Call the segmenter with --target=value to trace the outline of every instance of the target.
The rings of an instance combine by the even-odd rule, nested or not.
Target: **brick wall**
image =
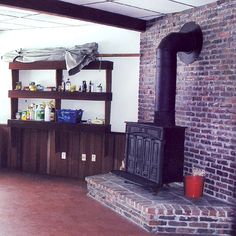
[[[203,33],[203,48],[199,59],[190,65],[186,65],[178,60],[177,79],[176,112],[176,125],[189,127],[186,132],[185,151],[185,173],[191,172],[192,166],[201,167],[205,169],[207,174],[206,176],[205,193],[213,196],[228,202],[236,202],[236,33],[235,29],[236,23],[236,0],[223,0],[205,6],[175,14],[171,14],[161,19],[149,21],[147,31],[141,34],[140,50],[142,55],[140,65],[139,111],[139,121],[153,121],[154,114],[156,59],[156,50],[162,38],[171,32],[177,31],[187,22],[194,21],[201,26]]]

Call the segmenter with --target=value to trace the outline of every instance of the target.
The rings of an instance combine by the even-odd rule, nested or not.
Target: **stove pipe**
[[[175,108],[176,86],[177,59],[177,52],[181,61],[185,62],[187,64],[194,62],[198,57],[201,51],[203,38],[202,34],[201,27],[194,22],[189,22],[184,25],[179,32],[175,32],[171,33],[164,38],[163,38],[158,47],[157,52],[157,63],[156,86],[156,93],[155,108],[154,123],[161,126],[175,126]]]

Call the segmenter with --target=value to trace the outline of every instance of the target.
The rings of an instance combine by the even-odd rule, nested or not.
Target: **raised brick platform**
[[[157,193],[152,190],[144,189],[127,181],[124,179],[113,174],[106,174],[87,177],[86,178],[88,190],[88,195],[122,215],[150,232],[160,233],[205,235],[236,235],[233,215],[236,209],[232,206],[210,197],[206,196],[203,197],[199,200],[188,199],[184,197],[183,186],[174,183],[164,187]]]

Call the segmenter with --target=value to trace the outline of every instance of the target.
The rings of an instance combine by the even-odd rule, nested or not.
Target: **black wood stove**
[[[164,38],[159,45],[157,51],[156,95],[155,108],[154,123],[127,122],[126,127],[126,141],[125,164],[125,171],[112,171],[117,174],[137,184],[147,187],[159,187],[166,183],[182,181],[183,177],[184,147],[185,131],[185,127],[180,127],[175,125],[175,108],[176,86],[177,54],[182,61],[188,64],[192,63],[199,55],[201,51],[203,38],[202,37],[202,32],[199,26],[193,22],[189,22],[182,27],[179,33],[171,33]]]

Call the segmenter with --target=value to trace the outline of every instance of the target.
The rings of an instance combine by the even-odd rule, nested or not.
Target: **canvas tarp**
[[[12,51],[5,54],[2,57],[3,60],[9,62],[14,62],[14,61],[26,63],[38,61],[65,61],[67,70],[69,75],[73,75],[79,72],[83,67],[87,65],[92,61],[96,60],[96,56],[98,53],[98,44],[93,42],[94,43],[89,43],[81,45],[77,45],[71,48],[58,47],[52,48],[29,49],[21,49]]]

